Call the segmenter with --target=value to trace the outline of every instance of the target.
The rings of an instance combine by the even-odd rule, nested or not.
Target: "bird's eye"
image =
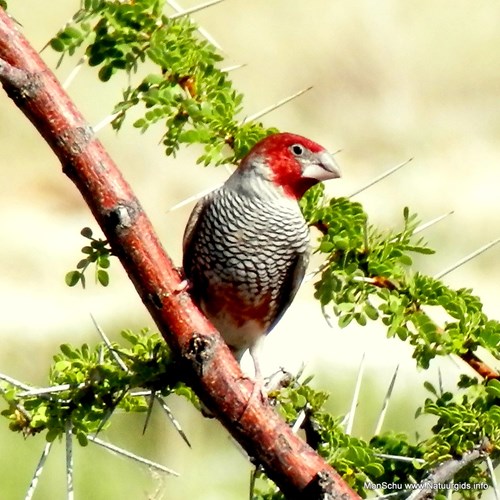
[[[290,149],[291,149],[292,153],[297,156],[301,156],[304,152],[304,147],[299,144],[296,144],[292,145]]]

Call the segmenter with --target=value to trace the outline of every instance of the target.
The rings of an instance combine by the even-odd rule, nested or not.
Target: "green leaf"
[[[88,445],[88,440],[87,435],[83,432],[77,432],[76,436],[80,446],[84,447]]]
[[[92,229],[88,227],[84,227],[80,232],[81,235],[88,239],[92,238],[93,234],[93,233]]]
[[[97,278],[100,284],[105,287],[108,286],[109,282],[109,276],[108,272],[102,269],[99,269],[97,272]]]
[[[106,65],[105,65],[99,70],[98,75],[99,79],[103,82],[107,82],[110,79],[114,72],[114,68],[112,64],[108,64]]]
[[[500,381],[494,379],[489,381],[486,387],[486,390],[489,395],[500,399]]]
[[[64,52],[65,48],[65,45],[61,39],[56,37],[56,38],[51,39],[50,44],[51,48],[57,52]]]
[[[56,438],[60,436],[61,432],[57,429],[56,429],[53,428],[49,430],[46,435],[46,441],[49,442],[53,442]]]
[[[430,382],[426,381],[424,383],[424,387],[426,390],[430,392],[437,397],[438,395],[436,390],[432,384]]]
[[[68,286],[72,287],[76,285],[80,280],[82,277],[81,273],[78,271],[69,271],[65,276],[65,282]]]

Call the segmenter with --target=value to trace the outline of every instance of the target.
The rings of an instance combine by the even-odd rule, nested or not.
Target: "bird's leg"
[[[249,404],[258,394],[263,402],[267,399],[267,393],[265,389],[265,382],[262,373],[260,365],[260,360],[262,349],[263,341],[263,337],[254,343],[249,349],[249,352],[252,358],[254,365],[254,380],[255,380],[251,395],[248,401]]]

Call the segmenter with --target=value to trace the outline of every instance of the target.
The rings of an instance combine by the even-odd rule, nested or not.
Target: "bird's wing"
[[[196,232],[199,223],[202,218],[202,214],[204,213],[208,206],[212,197],[212,192],[199,200],[193,209],[186,225],[183,237],[183,251],[184,255],[188,254],[190,249],[193,242],[193,237]]]
[[[277,298],[278,303],[275,316],[268,331],[268,333],[273,329],[280,320],[292,302],[299,289],[305,274],[309,260],[309,254],[307,251],[303,253],[298,253],[294,261],[290,267],[286,277],[282,285]]]

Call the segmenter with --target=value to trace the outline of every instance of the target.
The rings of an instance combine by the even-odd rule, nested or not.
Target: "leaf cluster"
[[[368,223],[368,217],[360,204],[345,198],[335,198],[325,201],[320,188],[307,193],[303,205],[304,212],[310,224],[322,232],[316,252],[325,254],[326,261],[321,270],[321,275],[315,286],[315,295],[325,309],[329,307],[338,318],[338,325],[343,328],[354,321],[363,326],[370,320],[380,319],[385,326],[389,337],[396,337],[414,346],[414,356],[419,366],[426,368],[434,357],[452,354],[462,355],[476,351],[480,346],[486,348],[493,356],[500,357],[500,322],[489,319],[483,311],[482,302],[468,289],[453,290],[439,280],[411,270],[413,253],[428,255],[434,253],[416,234],[420,222],[406,207],[403,211],[403,226],[400,231],[382,232]],[[444,317],[449,319],[441,325],[432,318]]]
[[[99,67],[98,75],[101,81],[107,81],[120,72],[125,72],[129,77],[129,84],[123,93],[122,100],[115,106],[113,126],[117,129],[121,127],[127,112],[141,104],[143,109],[142,116],[134,121],[134,126],[144,132],[152,125],[161,122],[165,126],[162,141],[167,155],[175,154],[181,145],[200,144],[204,145],[204,152],[197,161],[206,165],[230,162],[242,157],[253,143],[277,129],[266,130],[259,122],[239,123],[236,117],[242,110],[243,95],[233,89],[228,73],[218,66],[222,58],[211,44],[198,35],[196,25],[186,16],[168,16],[164,14],[165,0],[138,0],[131,2],[104,0],[86,0],[70,22],[50,42],[52,48],[62,54],[72,55],[76,49],[85,43],[86,60],[90,66]],[[143,73],[141,81],[136,85],[131,84],[131,74]],[[144,68],[151,70],[146,75]]]
[[[84,289],[86,284],[85,272],[90,265],[94,264],[95,268],[94,273],[95,281],[105,287],[109,285],[109,274],[107,270],[110,265],[109,257],[113,254],[107,241],[102,239],[97,239],[93,237],[93,232],[89,227],[84,227],[79,234],[90,240],[90,244],[82,247],[81,251],[86,257],[80,260],[76,265],[76,269],[68,272],[65,277],[65,281],[68,286],[72,287],[80,282]]]
[[[417,413],[416,417],[426,414],[438,416],[438,420],[432,429],[433,433],[429,438],[412,443],[405,433],[388,432],[373,437],[369,442],[345,433],[342,419],[331,414],[324,408],[329,394],[312,388],[309,378],[300,383],[295,379],[286,388],[270,393],[278,410],[291,426],[301,418],[301,429],[307,442],[323,456],[364,499],[373,491],[368,485],[373,484],[401,485],[421,482],[448,458],[459,458],[488,439],[488,451],[493,459],[500,457],[499,435],[500,429],[500,383],[495,380],[482,384],[473,379],[464,377],[460,385],[474,388],[475,397],[469,393],[455,396],[449,392],[439,395],[430,383],[424,384],[434,397],[426,400],[424,406]],[[471,484],[492,484],[483,464],[474,461],[449,480]],[[285,498],[272,482],[259,473],[260,481],[252,497],[256,500],[276,500]],[[462,498],[479,498],[484,488],[462,492]],[[393,494],[395,489],[390,486],[379,493]]]
[[[21,432],[25,435],[31,435],[44,431],[48,442],[64,435],[67,423],[71,422],[72,429],[82,446],[87,445],[87,435],[96,433],[103,427],[116,408],[129,412],[145,412],[149,406],[143,395],[134,395],[131,391],[138,388],[149,390],[154,394],[166,396],[174,392],[196,402],[195,394],[180,382],[180,371],[164,341],[159,334],[151,334],[146,328],[137,333],[127,330],[120,332],[128,344],[125,348],[115,343],[109,348],[104,342],[91,348],[85,343],[79,348],[66,344],[60,345],[60,353],[56,354],[49,373],[49,384],[52,390],[42,392],[21,390],[8,383],[0,391],[9,405],[1,414],[9,419],[11,430]]]

